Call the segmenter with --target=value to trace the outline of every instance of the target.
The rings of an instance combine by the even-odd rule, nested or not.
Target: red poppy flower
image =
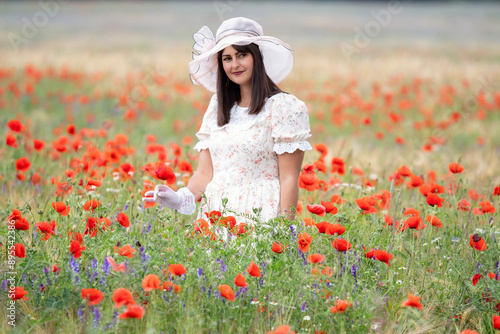
[[[352,245],[351,243],[344,239],[335,239],[332,243],[333,247],[340,252],[344,252],[350,249],[351,249]]]
[[[17,230],[28,230],[30,225],[27,219],[22,217],[22,215],[21,211],[17,209],[13,209],[12,213],[11,214],[7,219],[7,223],[14,221],[14,228]]]
[[[402,307],[413,307],[419,309],[423,309],[423,305],[420,302],[420,298],[422,297],[418,297],[412,294],[408,294],[408,299],[403,301],[402,303]]]
[[[244,276],[240,273],[238,273],[234,281],[235,285],[239,287],[247,287],[248,285]]]
[[[410,180],[409,185],[410,183],[411,187],[415,188],[419,187],[424,184],[424,182],[423,178],[417,175],[411,174],[410,176]]]
[[[18,159],[17,159],[15,164],[16,168],[16,172],[17,171],[25,173],[30,169],[31,163],[27,158],[23,157]]]
[[[386,252],[387,251],[381,250],[375,250],[373,253],[376,259],[387,264],[388,266],[392,266],[391,265],[389,261],[392,259],[393,259],[393,255]]]
[[[6,145],[9,146],[16,148],[18,147],[16,140],[17,142],[17,138],[10,134],[7,134],[6,139]]]
[[[481,274],[475,274],[472,279],[472,282],[474,286],[476,286],[479,280],[482,276]]]
[[[114,252],[119,254],[119,255],[131,258],[133,258],[134,254],[134,252],[136,252],[137,251],[130,246],[131,245],[127,245],[120,248],[116,246],[114,248]]]
[[[367,197],[365,197],[356,199],[355,198],[355,202],[362,211],[363,209],[363,214],[378,213],[378,210],[372,205],[375,204],[375,201]]]
[[[178,169],[181,172],[191,173],[193,172],[193,168],[191,164],[188,161],[182,160],[179,162]]]
[[[7,125],[10,129],[11,130],[15,132],[21,132],[22,126],[22,125],[20,121],[16,119],[14,119],[7,122]]]
[[[113,302],[115,303],[114,308],[119,308],[124,305],[128,306],[130,305],[134,305],[136,304],[133,297],[132,293],[128,290],[124,288],[118,288],[114,290],[113,295]]]
[[[87,190],[92,190],[94,189],[102,186],[102,181],[96,180],[91,180],[93,179],[89,180],[88,180],[86,185],[84,189]]]
[[[280,241],[279,243],[273,242],[272,251],[279,254],[280,253],[282,253],[288,247],[284,247],[282,243]]]
[[[496,211],[495,207],[493,207],[492,203],[487,201],[483,201],[478,204],[478,208],[474,208],[474,213],[477,215],[481,215],[487,213],[495,213]]]
[[[124,264],[118,264],[118,266],[112,257],[106,257],[107,262],[109,263],[113,270],[113,271],[120,272],[125,272],[126,270],[126,268]]]
[[[318,254],[310,254],[312,255],[308,255],[307,259],[309,263],[320,263],[324,261],[325,257],[324,255]]]
[[[83,299],[87,300],[89,306],[90,305],[96,305],[100,303],[103,299],[104,295],[100,290],[92,288],[88,288],[90,289],[82,289],[81,291],[81,295]]]
[[[334,157],[331,162],[332,166],[331,171],[333,173],[337,173],[340,175],[344,175],[345,171],[345,165],[343,159],[335,157]]]
[[[314,173],[302,172],[301,174],[300,172],[298,183],[299,181],[299,187],[303,189],[305,189],[309,191],[313,191],[319,189],[320,189],[320,180]]]
[[[475,249],[481,251],[483,251],[487,249],[487,245],[484,239],[483,239],[477,234],[472,234],[474,235],[470,235],[470,246]]]
[[[352,303],[350,303],[346,300],[337,299],[336,304],[336,306],[332,306],[331,308],[331,312],[334,314],[338,312],[340,313],[344,313],[347,308],[352,306]]]
[[[216,224],[220,219],[222,215],[220,211],[218,211],[214,210],[209,213],[205,212],[205,214],[209,220],[211,224]]]
[[[186,268],[181,264],[170,264],[168,269],[169,273],[173,275],[180,276],[184,275],[186,272]]]
[[[411,170],[410,170],[405,164],[397,169],[397,171],[400,176],[407,177],[411,176],[412,174]]]
[[[433,206],[442,207],[442,203],[445,201],[444,199],[439,197],[437,194],[433,193],[428,193],[426,199],[427,203],[431,206]]]
[[[162,288],[162,284],[160,280],[157,275],[153,274],[150,274],[145,276],[142,282],[142,288],[143,288],[146,293],[155,289],[160,289]]]
[[[20,299],[24,301],[30,299],[26,296],[28,293],[28,291],[25,291],[23,287],[15,287],[14,292],[14,293],[9,292],[9,298],[16,300]]]
[[[88,211],[95,210],[101,203],[101,201],[97,201],[96,199],[92,199],[88,201],[83,205],[84,210]]]
[[[168,182],[166,183],[170,185],[176,182],[176,177],[174,171],[169,167],[164,164],[160,164],[156,167],[157,168],[149,173],[156,179],[162,180]]]
[[[469,211],[471,207],[471,206],[470,202],[466,199],[461,199],[458,203],[457,208],[458,210],[465,211]]]
[[[45,142],[41,140],[35,139],[33,141],[34,149],[37,151],[41,151],[45,145]]]
[[[219,285],[219,287],[218,288],[221,295],[221,296],[230,301],[234,301],[235,300],[235,296],[233,291],[231,287],[227,285],[223,284],[224,285]]]
[[[499,186],[495,186],[493,194],[493,196],[500,196],[500,184]]]
[[[124,213],[119,213],[117,216],[116,220],[120,223],[120,225],[124,227],[124,228],[128,228],[130,225],[129,219],[127,215]]]
[[[500,316],[494,315],[493,316],[493,327],[498,330],[500,330]]]
[[[23,258],[26,256],[25,247],[24,245],[20,243],[16,243],[15,245],[14,243],[14,254],[16,257]]]
[[[251,275],[249,276],[257,277],[261,277],[261,273],[259,268],[252,260],[251,263],[247,268],[247,272]]]
[[[80,242],[76,240],[72,240],[71,243],[70,247],[70,251],[74,257],[75,258],[80,258],[83,250],[86,250],[86,246],[82,246]]]
[[[327,201],[321,201],[321,205],[325,208],[325,212],[334,215],[338,213],[338,209],[339,208],[335,207],[334,203]]]
[[[295,331],[291,330],[291,327],[287,325],[281,325],[273,331],[268,331],[268,333],[266,334],[295,334]]]
[[[450,164],[449,167],[450,172],[454,173],[455,174],[462,173],[464,171],[464,167],[463,166],[458,164],[454,162]]]
[[[126,311],[119,315],[120,320],[121,319],[132,318],[142,319],[142,318],[144,314],[144,309],[142,306],[138,305],[128,305]]]
[[[304,253],[308,251],[314,237],[310,237],[308,233],[303,233],[305,234],[299,233],[298,242],[299,249]]]
[[[56,222],[53,220],[52,219],[51,223],[47,222],[38,222],[36,225],[36,226],[41,233],[43,234],[42,239],[43,241],[48,240],[51,236],[52,235],[56,234],[55,233]]]
[[[326,208],[322,205],[308,205],[306,206],[308,211],[319,216],[324,216],[326,212]]]
[[[423,224],[423,220],[422,217],[418,216],[412,216],[405,220],[402,230],[404,231],[409,228],[412,229],[421,230],[427,226]]]
[[[427,215],[427,216],[426,220],[434,226],[438,228],[438,229],[443,227],[443,224],[440,219],[433,215]]]
[[[52,202],[52,207],[62,216],[66,216],[68,215],[70,211],[70,207],[67,207],[65,203],[63,202]]]

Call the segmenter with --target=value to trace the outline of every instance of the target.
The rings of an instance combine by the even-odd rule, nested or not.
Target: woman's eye
[[[228,61],[231,59],[228,57],[224,58],[223,57],[223,61]]]
[[[244,53],[240,54],[240,57],[245,57],[246,55],[247,54]]]

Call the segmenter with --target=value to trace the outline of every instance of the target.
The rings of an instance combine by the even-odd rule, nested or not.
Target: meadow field
[[[382,2],[372,4],[228,1],[217,0],[204,2],[130,3],[60,2],[49,11],[36,2],[0,3],[0,125],[4,139],[0,145],[0,252],[2,333],[464,333],[493,333],[500,328],[500,229],[498,223],[500,190],[500,47],[495,39],[500,31],[500,6],[488,3],[400,3],[399,11]],[[261,22],[265,33],[283,39],[295,48],[295,70],[279,87],[306,102],[310,116],[313,150],[306,153],[299,181],[299,213],[293,222],[280,216],[271,222],[271,228],[237,222],[231,209],[187,217],[157,205],[143,205],[142,194],[161,182],[177,189],[186,185],[197,166],[196,133],[212,95],[189,81],[187,65],[191,58],[192,35],[205,23],[215,32],[222,19],[244,15]],[[361,38],[356,32],[371,28],[379,28]],[[30,35],[27,21],[37,28]],[[226,229],[230,239],[220,239]]]

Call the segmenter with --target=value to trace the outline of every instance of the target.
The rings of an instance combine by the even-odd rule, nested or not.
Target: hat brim
[[[217,89],[217,75],[218,67],[216,54],[220,51],[231,45],[245,45],[253,43],[257,44],[260,49],[267,75],[276,83],[280,83],[292,71],[294,63],[293,51],[288,44],[274,37],[268,36],[255,36],[251,37],[245,36],[234,35],[224,38],[211,49],[198,56],[188,64],[191,79],[194,84],[201,85],[210,91],[215,93]]]

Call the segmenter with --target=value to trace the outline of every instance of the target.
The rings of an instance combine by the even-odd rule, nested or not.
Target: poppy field
[[[144,193],[160,183],[177,189],[186,185],[197,165],[196,133],[211,96],[199,87],[192,86],[185,74],[168,74],[145,78],[144,73],[130,72],[117,79],[99,72],[88,73],[69,66],[46,66],[28,63],[21,67],[0,67],[0,124],[4,138],[0,148],[0,220],[0,259],[2,264],[1,327],[14,333],[137,333],[491,333],[500,328],[500,291],[498,214],[500,198],[500,133],[500,91],[485,87],[477,90],[474,82],[458,73],[449,79],[424,77],[415,72],[372,79],[340,75],[319,82],[292,76],[281,87],[306,102],[310,116],[313,150],[306,153],[299,180],[300,192],[297,218],[292,222],[280,216],[263,227],[256,218],[254,225],[240,222],[230,208],[187,216],[140,201]]]

